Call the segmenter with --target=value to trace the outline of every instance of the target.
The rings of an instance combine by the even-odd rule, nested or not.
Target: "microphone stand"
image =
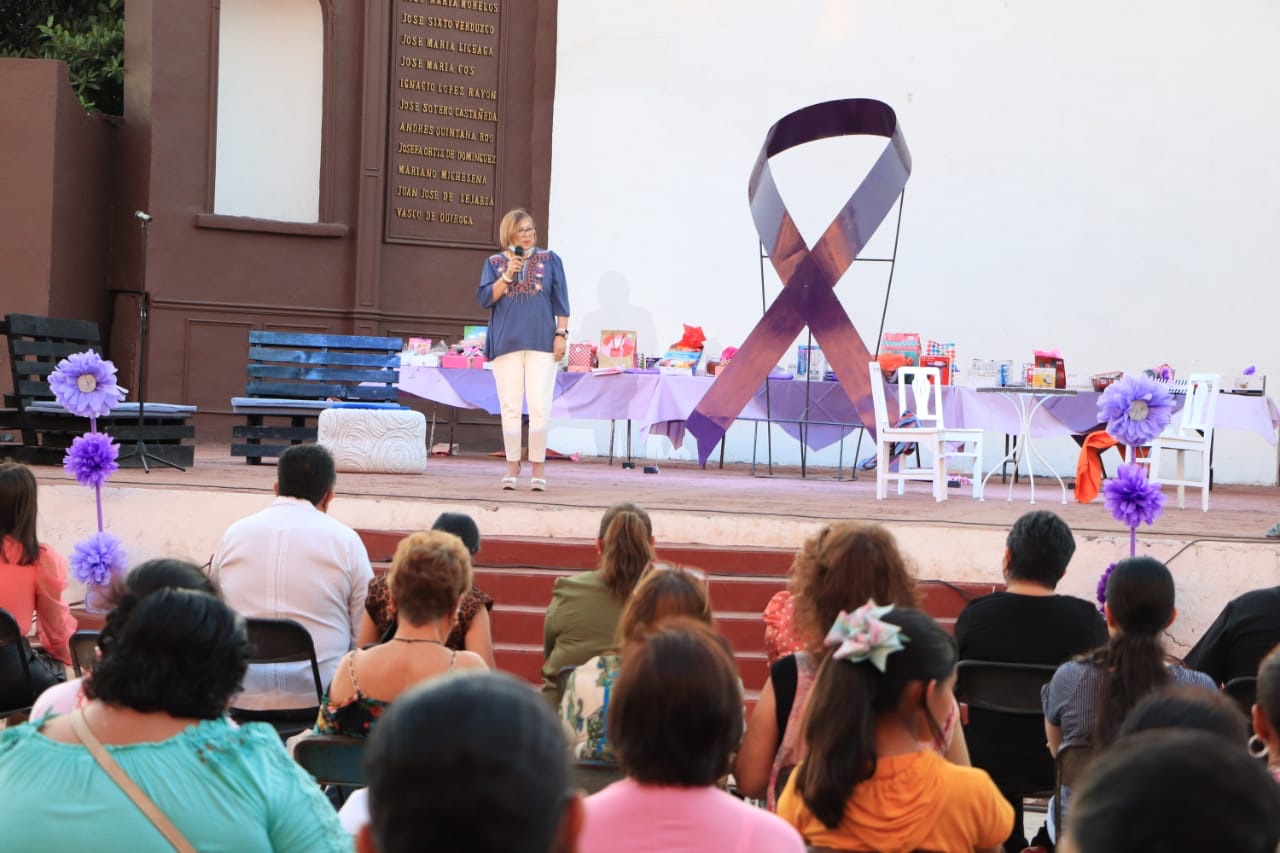
[[[149,460],[183,471],[185,467],[149,452],[144,437],[145,402],[147,391],[147,371],[149,328],[149,294],[146,283],[148,225],[152,217],[140,210],[134,214],[140,221],[140,243],[141,247],[139,294],[139,360],[137,394],[138,406],[136,443],[133,448],[118,457],[118,463],[133,457],[138,458],[145,473],[150,473]]]

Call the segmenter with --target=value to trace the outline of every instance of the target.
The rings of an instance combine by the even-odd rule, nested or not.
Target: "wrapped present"
[[[882,337],[879,350],[879,355],[898,355],[906,358],[908,366],[920,366],[921,346],[919,334],[909,333],[893,332],[895,333],[885,333]]]
[[[598,366],[602,368],[613,367],[632,368],[637,366],[636,355],[637,332],[630,330],[602,330],[601,335],[601,340],[597,355]]]
[[[568,372],[590,372],[596,365],[596,348],[595,344],[588,342],[569,343],[568,352]]]
[[[940,379],[941,384],[946,385],[951,384],[954,357],[931,355],[921,355],[921,366],[928,367],[935,367],[939,369]]]
[[[1059,351],[1055,349],[1048,351],[1034,351],[1034,364],[1036,369],[1051,369],[1054,373],[1054,383],[1048,387],[1066,388],[1066,376],[1064,362]],[[1036,387],[1045,387],[1034,382],[1028,382]]]
[[[684,324],[682,338],[670,347],[658,362],[657,367],[660,373],[680,375],[693,375],[702,356],[705,335],[700,327]]]
[[[460,353],[449,352],[440,356],[440,366],[443,368],[467,368],[470,366],[469,361],[469,357]]]

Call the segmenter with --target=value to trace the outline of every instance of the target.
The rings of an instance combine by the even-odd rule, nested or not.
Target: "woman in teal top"
[[[288,757],[274,729],[254,722],[236,730],[223,715],[246,670],[248,645],[244,621],[220,600],[199,591],[166,589],[121,604],[108,617],[100,638],[102,656],[84,690],[90,702],[74,712],[109,754],[195,849],[202,851],[350,851],[352,844],[314,780]],[[94,758],[76,733],[71,715],[51,716],[0,733],[0,846],[7,850],[169,851],[174,849]]]

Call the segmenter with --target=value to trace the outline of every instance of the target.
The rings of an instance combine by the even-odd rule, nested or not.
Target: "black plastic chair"
[[[1093,748],[1088,744],[1074,744],[1059,747],[1056,759],[1056,783],[1054,799],[1054,825],[1060,839],[1063,831],[1062,799],[1064,789],[1073,789],[1079,784],[1083,775],[1093,758]]]
[[[1236,704],[1244,713],[1252,725],[1252,707],[1256,701],[1257,678],[1253,676],[1241,676],[1230,680],[1223,686],[1222,692]]]
[[[964,660],[958,663],[955,694],[958,701],[975,708],[1005,713],[1042,716],[1041,688],[1050,681],[1057,667],[1053,665]]]
[[[609,785],[624,778],[624,772],[620,765],[610,762],[592,759],[575,759],[571,769],[574,787],[582,790],[589,794],[594,794]]]
[[[232,708],[229,713],[237,723],[260,722],[270,723],[284,740],[312,726],[316,720],[323,697],[323,688],[312,637],[304,626],[292,619],[246,618],[250,648],[249,664],[310,662],[317,700],[316,706],[284,709],[258,710]]]
[[[91,630],[80,630],[73,633],[69,641],[69,645],[75,677],[81,677],[92,669],[97,659],[98,640],[100,632]]]
[[[361,738],[332,735],[312,735],[297,740],[294,745],[294,759],[322,785],[335,785],[361,787],[366,785],[362,762],[366,741]]]
[[[23,632],[15,618],[6,610],[0,607],[0,656],[11,659],[15,657],[20,661],[21,678],[15,678],[18,669],[13,667],[9,678],[0,683],[0,717],[29,714],[35,698],[35,689],[32,679],[28,660],[29,646]]]

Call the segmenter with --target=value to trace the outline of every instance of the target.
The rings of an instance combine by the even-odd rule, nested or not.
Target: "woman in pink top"
[[[613,689],[607,716],[607,737],[627,776],[585,800],[585,821],[579,841],[579,853],[719,853],[803,853],[805,847],[798,833],[775,815],[745,803],[714,786],[728,773],[731,753],[737,748],[743,729],[741,684],[727,642],[706,623],[676,618],[629,647]]]
[[[20,629],[26,629],[35,615],[39,640],[45,654],[31,655],[31,673],[35,695],[24,696],[10,689],[0,690],[0,707],[18,707],[30,704],[34,697],[54,683],[65,679],[65,670],[54,661],[67,665],[71,663],[68,641],[77,624],[61,596],[67,585],[67,562],[60,554],[38,541],[36,531],[37,505],[37,484],[29,469],[20,463],[0,462],[0,606],[16,619]],[[0,650],[0,683],[13,686],[21,682],[21,662],[14,646]]]

